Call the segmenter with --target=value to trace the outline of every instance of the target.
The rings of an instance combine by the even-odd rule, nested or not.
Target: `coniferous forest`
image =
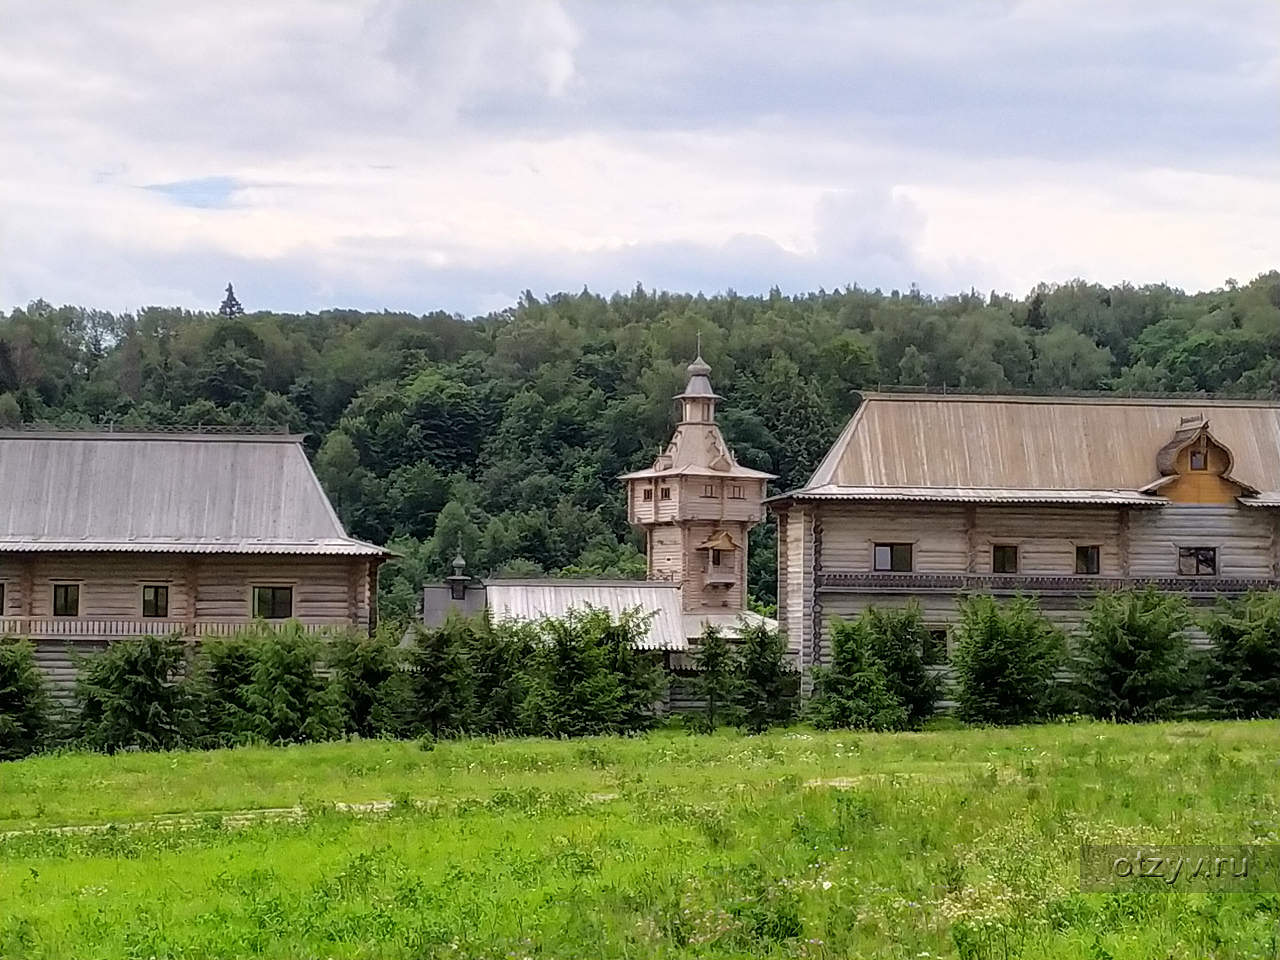
[[[607,297],[586,291],[539,298],[528,292],[512,308],[480,317],[338,310],[303,315],[260,312],[228,290],[220,308],[201,313],[154,306],[123,314],[36,301],[0,316],[0,423],[283,426],[305,433],[318,475],[351,533],[396,548],[404,557],[382,571],[382,615],[407,618],[423,580],[440,576],[460,548],[473,574],[641,577],[646,569],[639,542],[628,529],[618,474],[648,463],[671,432],[674,410],[669,398],[680,389],[699,334],[715,387],[724,396],[720,424],[741,463],[778,474],[777,491],[802,484],[857,404],[857,390],[885,386],[989,392],[1207,392],[1245,397],[1280,394],[1280,271],[1249,282],[1191,294],[1165,286],[1041,285],[1022,298],[968,293],[944,298],[852,288],[790,296],[689,295],[636,290]],[[773,527],[763,523],[752,535],[751,592],[765,606],[774,600]]]

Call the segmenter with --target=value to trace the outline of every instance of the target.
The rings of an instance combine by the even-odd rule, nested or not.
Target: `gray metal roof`
[[[349,537],[333,511],[296,436],[116,433],[41,433],[0,431],[0,551],[90,551],[382,555],[382,548]]]
[[[716,628],[728,639],[740,639],[743,625],[750,627],[762,626],[772,631],[778,628],[777,621],[748,610],[729,613],[713,613],[703,612],[687,613],[683,614],[685,634],[691,640],[697,640],[708,626]],[[789,650],[797,653],[799,649],[799,642],[797,637],[793,648],[789,643]]]
[[[557,580],[495,580],[485,581],[488,606],[494,620],[536,621],[548,617],[562,617],[574,609],[582,611],[588,608],[605,609],[615,615],[638,608],[644,613],[653,614],[647,634],[637,645],[642,649],[680,651],[688,648],[681,608],[679,588],[673,583],[649,581]]]
[[[864,393],[863,402],[804,489],[796,494],[843,488],[853,491],[875,488],[932,492],[931,499],[949,499],[948,490],[1037,491],[1063,499],[1078,493],[1106,491],[1126,498],[1139,493],[1161,477],[1157,457],[1193,414],[1232,455],[1231,477],[1241,485],[1264,492],[1280,491],[1280,404],[1265,401],[1176,398],[974,396]]]
[[[947,501],[965,503],[1099,504],[1106,505],[1157,506],[1169,502],[1163,498],[1132,490],[1075,490],[951,487],[850,486],[828,484],[816,487],[809,487],[770,498],[769,502],[790,500]]]

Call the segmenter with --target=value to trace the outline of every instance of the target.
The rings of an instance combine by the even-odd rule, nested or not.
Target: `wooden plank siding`
[[[779,512],[778,529],[778,621],[788,641],[788,647],[799,659],[803,678],[809,674],[802,657],[813,648],[806,640],[812,627],[814,594],[813,586],[814,542],[813,535],[812,510],[805,507],[795,506]]]
[[[1235,505],[1206,505],[1172,504],[1156,510],[1132,512],[1129,531],[1130,567],[1132,577],[1176,575],[1179,546],[1212,546],[1217,548],[1219,572],[1222,576],[1253,577],[1274,577],[1273,543],[1274,527],[1270,510]]]
[[[927,626],[940,629],[954,623],[961,589],[942,588],[928,578],[991,577],[993,544],[1017,544],[1020,568],[1000,592],[1013,592],[1019,577],[1054,577],[1055,590],[1039,597],[1044,614],[1070,632],[1080,624],[1082,606],[1099,586],[1098,581],[1075,573],[1075,547],[1095,544],[1100,547],[1100,576],[1112,587],[1118,581],[1160,578],[1195,588],[1193,602],[1202,606],[1213,604],[1218,579],[1230,590],[1280,585],[1280,513],[1243,505],[1171,504],[1149,508],[1046,505],[967,505],[948,503],[852,503],[791,504],[779,511],[779,618],[790,641],[800,643],[802,670],[828,662],[831,618],[854,618],[869,606],[900,607],[914,601],[920,604]],[[913,571],[881,584],[873,569],[873,547],[876,542],[913,544]],[[1218,577],[1178,577],[1178,547],[1211,545],[1218,551]],[[815,526],[821,531],[820,555],[815,557],[812,545]],[[1204,642],[1199,629],[1190,632],[1193,643]]]
[[[745,531],[733,526],[704,521],[684,523],[681,528],[688,548],[683,551],[684,565],[682,588],[682,606],[686,611],[723,608],[730,610],[740,610],[746,608],[746,574],[747,536]],[[727,530],[741,548],[723,553],[723,563],[733,572],[734,582],[730,585],[707,584],[709,557],[709,551],[695,548],[721,529]]]
[[[369,562],[366,558],[210,555],[194,558],[185,555],[69,553],[0,558],[0,579],[5,586],[3,618],[45,619],[67,625],[62,632],[70,632],[73,622],[142,621],[142,586],[149,584],[168,586],[168,614],[162,620],[179,626],[207,621],[248,623],[252,618],[252,588],[256,585],[285,585],[293,587],[293,616],[301,621],[343,622],[367,629],[373,601]],[[53,584],[61,582],[79,584],[79,616],[54,619],[52,606]]]
[[[133,636],[179,634],[196,639],[230,635],[252,621],[252,589],[256,584],[293,586],[293,615],[310,633],[348,625],[367,630],[375,600],[368,558],[165,554],[110,554],[86,553],[9,555],[0,556],[0,582],[4,583],[4,603],[0,615],[0,635],[28,636],[34,642],[36,662],[48,679],[55,698],[69,702],[80,658],[95,655],[113,641]],[[55,582],[73,582],[80,586],[79,617],[54,617],[52,610],[52,587]],[[168,616],[161,618],[142,618],[141,597],[144,583],[169,586]]]
[[[876,542],[912,543],[915,568],[918,572],[940,573],[964,573],[967,569],[969,552],[964,520],[964,507],[942,503],[936,507],[909,505],[868,504],[864,506],[823,505],[817,509],[823,524],[823,566],[826,571],[871,571],[873,564],[873,547]]]
[[[675,525],[650,527],[648,531],[648,574],[650,578],[682,582],[684,577],[683,562],[683,543],[681,528]]]

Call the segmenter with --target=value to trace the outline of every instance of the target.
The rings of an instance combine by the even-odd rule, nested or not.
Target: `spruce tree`
[[[220,316],[229,319],[233,319],[244,315],[245,311],[235,294],[231,283],[228,283],[225,293],[225,297],[220,306],[218,312]]]
[[[185,650],[180,640],[168,637],[147,636],[122,640],[111,644],[102,653],[84,660],[76,681],[77,733],[81,742],[87,747],[113,753],[123,748],[174,749],[188,741],[195,721],[195,706],[189,685],[184,682]]]
[[[694,682],[694,689],[704,702],[705,708],[695,725],[709,732],[721,724],[735,722],[739,711],[733,699],[739,684],[739,666],[736,652],[717,627],[707,626],[703,633],[693,656],[697,672]]]
[[[1209,709],[1217,715],[1225,717],[1280,717],[1280,592],[1253,592],[1233,600],[1223,600],[1204,624],[1211,641],[1206,679],[1206,698]]]
[[[881,665],[890,690],[907,711],[909,723],[916,727],[933,714],[940,686],[939,678],[924,665],[923,652],[930,638],[922,617],[919,605],[913,601],[902,610],[867,608],[859,619],[865,627],[872,652]]]
[[[270,743],[322,741],[341,736],[342,716],[335,691],[322,673],[320,660],[321,646],[317,639],[304,633],[299,623],[292,622],[280,628],[263,628],[260,638],[256,641],[250,682],[244,697],[249,713],[247,721],[254,736]]]
[[[35,662],[34,649],[30,643],[9,638],[0,638],[0,760],[14,760],[35,752],[43,746],[51,729],[51,703],[45,681]]]
[[[763,624],[743,625],[738,649],[738,674],[736,704],[741,713],[741,722],[749,732],[760,733],[772,726],[788,722],[793,718],[796,689],[796,674],[786,661],[787,645],[779,630],[769,628]]]
[[[832,659],[830,666],[815,670],[815,691],[808,708],[808,716],[815,726],[824,729],[845,728],[885,731],[905,729],[909,721],[908,711],[892,689],[880,660],[876,657],[869,620],[865,616],[852,623],[836,620],[831,625]]]
[[[1062,661],[1063,643],[1061,632],[1042,615],[1034,598],[1019,596],[1002,605],[990,596],[975,596],[960,600],[960,619],[956,629],[958,641],[954,662],[957,678],[957,715],[966,722],[996,724],[1018,724],[1046,719],[1058,708],[1060,700],[1055,674]]]
[[[1162,593],[1151,585],[1144,589],[1101,593],[1092,602],[1079,633],[1075,663],[1076,684],[1081,710],[1096,717],[1121,721],[1156,720],[1174,715],[1189,690],[1188,675],[1189,649],[1185,631],[1191,621],[1186,597]]]
[[[416,623],[412,629],[412,647],[409,658],[411,669],[410,682],[410,709],[414,722],[420,731],[434,737],[458,733],[463,729],[470,711],[470,682],[464,650],[471,628],[466,618],[451,615],[441,627],[430,628]]]

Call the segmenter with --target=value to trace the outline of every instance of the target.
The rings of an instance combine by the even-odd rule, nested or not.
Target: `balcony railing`
[[[0,636],[14,636],[32,639],[107,639],[140,636],[158,636],[177,635],[200,638],[229,636],[251,625],[254,621],[198,619],[194,621],[162,619],[128,619],[77,617],[51,617],[17,618],[0,618]],[[347,620],[322,620],[309,619],[297,621],[306,633],[318,633],[352,626]],[[281,625],[294,621],[266,621],[271,625]]]
[[[1253,590],[1272,590],[1280,588],[1279,579],[1212,576],[1184,577],[1107,577],[1084,575],[1012,575],[966,574],[824,572],[816,575],[816,586],[821,590],[897,593],[949,593],[964,592],[1006,594],[1024,593],[1078,595],[1100,591],[1152,585],[1163,591],[1209,596],[1244,593]]]

